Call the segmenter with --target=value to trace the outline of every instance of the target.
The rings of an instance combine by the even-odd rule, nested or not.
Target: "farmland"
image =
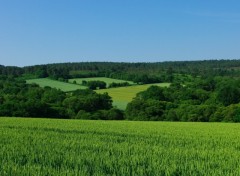
[[[84,86],[72,84],[58,81],[46,78],[41,78],[37,79],[33,79],[27,80],[27,83],[32,84],[30,83],[35,83],[42,87],[48,86],[50,87],[59,89],[65,92],[73,91],[79,89],[86,89],[86,87]]]
[[[152,85],[156,85],[162,87],[167,87],[171,84],[167,83],[156,83],[158,84],[154,84],[134,85],[125,87],[113,88],[106,89],[96,90],[97,93],[104,93],[106,92],[112,97],[113,101],[113,105],[119,108],[124,110],[129,102],[135,97],[138,92],[143,91],[150,87]],[[68,81],[73,82],[75,79],[78,84],[74,84],[62,82],[45,78],[27,80],[27,83],[35,83],[43,87],[47,86],[59,89],[66,92],[71,91],[73,91],[79,89],[86,89],[86,87],[81,85],[77,85],[82,83],[82,80],[90,81],[92,80],[96,80],[103,81],[109,84],[113,82],[119,83],[121,82],[125,82],[124,80],[120,80],[108,78],[101,77],[99,78],[85,78],[71,79]],[[135,84],[133,82],[129,81],[127,81],[131,84]]]
[[[0,121],[0,175],[104,175],[240,175],[240,169],[239,153],[240,143],[240,129],[238,124],[226,123],[195,123],[161,122],[97,121],[67,120],[35,119],[12,118],[1,118]]]
[[[125,87],[121,87],[117,88],[106,89],[96,90],[97,93],[102,93],[106,92],[112,97],[113,101],[113,105],[116,106],[121,109],[125,109],[128,103],[135,97],[137,93],[145,90],[150,87],[150,86],[155,85],[162,87],[167,87],[171,84],[167,83],[156,83],[158,84],[153,84],[137,85]]]

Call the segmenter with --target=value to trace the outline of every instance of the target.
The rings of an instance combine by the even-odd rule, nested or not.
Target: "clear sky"
[[[231,59],[240,59],[240,0],[0,0],[0,65],[15,65],[20,66],[64,62],[99,61],[148,62],[153,62],[175,60]]]

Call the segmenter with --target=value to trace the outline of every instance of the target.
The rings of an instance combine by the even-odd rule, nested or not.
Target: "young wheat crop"
[[[9,118],[0,118],[0,175],[240,175],[240,131],[239,124],[213,123],[192,123],[160,122],[98,121],[64,120]]]

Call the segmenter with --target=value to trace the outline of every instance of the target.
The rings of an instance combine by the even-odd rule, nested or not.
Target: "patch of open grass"
[[[151,84],[139,85],[135,85],[126,87],[122,87],[116,88],[106,89],[96,90],[97,93],[102,93],[106,92],[112,97],[113,101],[113,105],[114,105],[121,109],[125,109],[128,103],[132,101],[132,100],[136,95],[138,93],[145,90],[150,87],[150,86],[155,85],[163,87],[167,87],[171,84],[169,83],[157,83],[155,84]]]
[[[163,87],[167,87],[171,84],[169,83],[155,83],[155,84],[135,85],[133,85],[125,87],[113,88],[96,90],[97,93],[102,93],[107,92],[112,98],[113,102],[113,106],[115,106],[123,110],[125,109],[128,103],[132,101],[132,100],[136,95],[138,93],[145,90],[150,87],[150,86],[155,85]],[[38,79],[33,79],[27,80],[27,83],[35,83],[43,87],[47,86],[59,89],[66,92],[73,91],[79,89],[85,89],[88,87],[76,84],[62,82],[45,78],[40,78]],[[82,80],[88,80],[86,81],[95,80],[95,78],[84,78],[82,79],[76,79],[80,84]],[[108,83],[109,83],[115,79],[106,78],[102,78],[97,80],[107,81],[108,79]],[[119,80],[117,81],[121,81],[125,82],[123,80]],[[71,79],[72,82],[75,79]]]
[[[41,78],[37,79],[33,79],[27,80],[27,83],[32,84],[30,83],[35,83],[42,87],[50,86],[48,87],[50,87],[59,89],[65,92],[73,91],[79,89],[86,89],[87,87],[85,86],[72,84],[70,83],[61,82],[56,80],[52,80],[47,78]]]

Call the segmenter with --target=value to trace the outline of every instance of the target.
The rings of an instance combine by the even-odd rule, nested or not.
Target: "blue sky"
[[[64,62],[100,61],[145,62],[156,62],[163,61],[217,59],[240,59],[240,0],[0,0],[0,65],[15,65],[20,66]]]

